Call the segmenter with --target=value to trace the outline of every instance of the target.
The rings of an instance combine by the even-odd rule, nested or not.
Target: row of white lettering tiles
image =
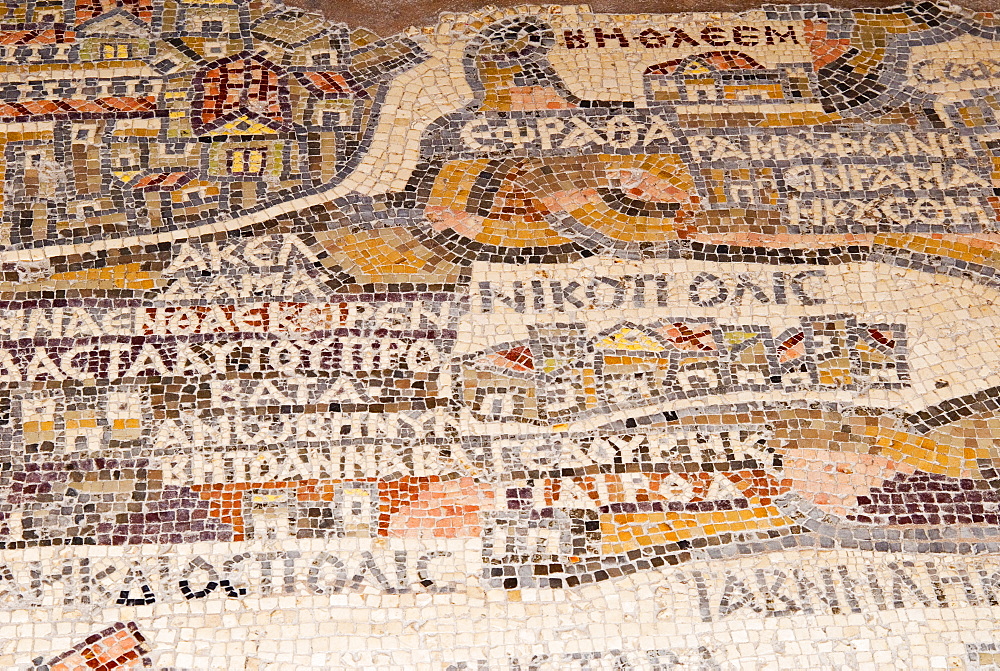
[[[445,563],[424,568],[442,578],[440,591],[360,589],[349,593],[326,588],[283,594],[284,587],[261,588],[273,578],[262,565],[285,571],[315,565],[315,553],[324,544],[299,541],[279,547],[239,543],[171,549],[90,548],[77,554],[129,563],[136,575],[144,569],[154,590],[177,589],[155,577],[157,565],[181,566],[193,585],[194,597],[176,599],[164,591],[162,602],[132,608],[100,603],[95,592],[90,603],[73,602],[66,594],[47,590],[44,604],[32,609],[0,610],[0,665],[13,669],[39,654],[47,659],[116,621],[135,622],[155,668],[190,669],[569,669],[978,668],[1000,657],[1000,625],[988,625],[1000,616],[1000,555],[960,559],[852,551],[787,551],[745,560],[700,562],[643,573],[574,590],[482,590],[470,574],[464,583],[460,575],[475,563],[461,548],[477,541],[440,542],[454,550],[453,560],[470,560],[456,572]],[[418,555],[420,542],[399,540],[380,546],[362,541],[345,542],[338,555],[350,569],[370,561],[377,565],[402,552]],[[50,548],[2,554],[7,568],[47,571],[72,554]],[[257,566],[221,588],[207,589],[205,566],[232,567],[234,562]]]

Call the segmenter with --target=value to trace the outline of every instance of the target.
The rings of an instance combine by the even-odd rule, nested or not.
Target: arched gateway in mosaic
[[[767,668],[991,668],[1000,650],[1000,17],[928,1],[875,10],[773,4],[739,14],[597,15],[584,6],[535,6],[442,15],[438,24],[385,38],[270,2],[161,0],[31,2],[0,10],[0,143],[3,153],[0,258],[0,665],[32,669],[121,668]]]

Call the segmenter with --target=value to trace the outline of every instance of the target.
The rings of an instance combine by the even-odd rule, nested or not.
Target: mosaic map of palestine
[[[599,15],[583,5],[487,8],[386,37],[262,0],[29,0],[0,8],[0,669],[28,670],[557,669],[989,669],[1000,661],[1000,16],[929,2],[870,10],[771,4],[738,14]]]

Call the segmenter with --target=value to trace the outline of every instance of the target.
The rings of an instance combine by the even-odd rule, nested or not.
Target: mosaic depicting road
[[[529,5],[454,14],[386,36],[270,0],[30,0],[0,4],[0,670],[277,671],[343,669],[426,671],[1000,669],[1000,15],[929,1],[868,10],[772,4],[738,13],[608,14],[580,5]]]

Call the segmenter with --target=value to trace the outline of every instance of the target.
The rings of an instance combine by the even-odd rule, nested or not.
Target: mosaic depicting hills
[[[1000,17],[932,2],[850,11],[820,5],[770,6],[736,15],[603,15],[581,6],[528,7],[443,16],[438,25],[384,37],[269,2],[162,0],[19,3],[0,18],[0,128],[4,177],[0,226],[0,538],[6,548],[357,538],[476,539],[485,585],[502,588],[579,586],[662,565],[805,546],[968,554],[1000,548],[998,233],[1000,193]]]

